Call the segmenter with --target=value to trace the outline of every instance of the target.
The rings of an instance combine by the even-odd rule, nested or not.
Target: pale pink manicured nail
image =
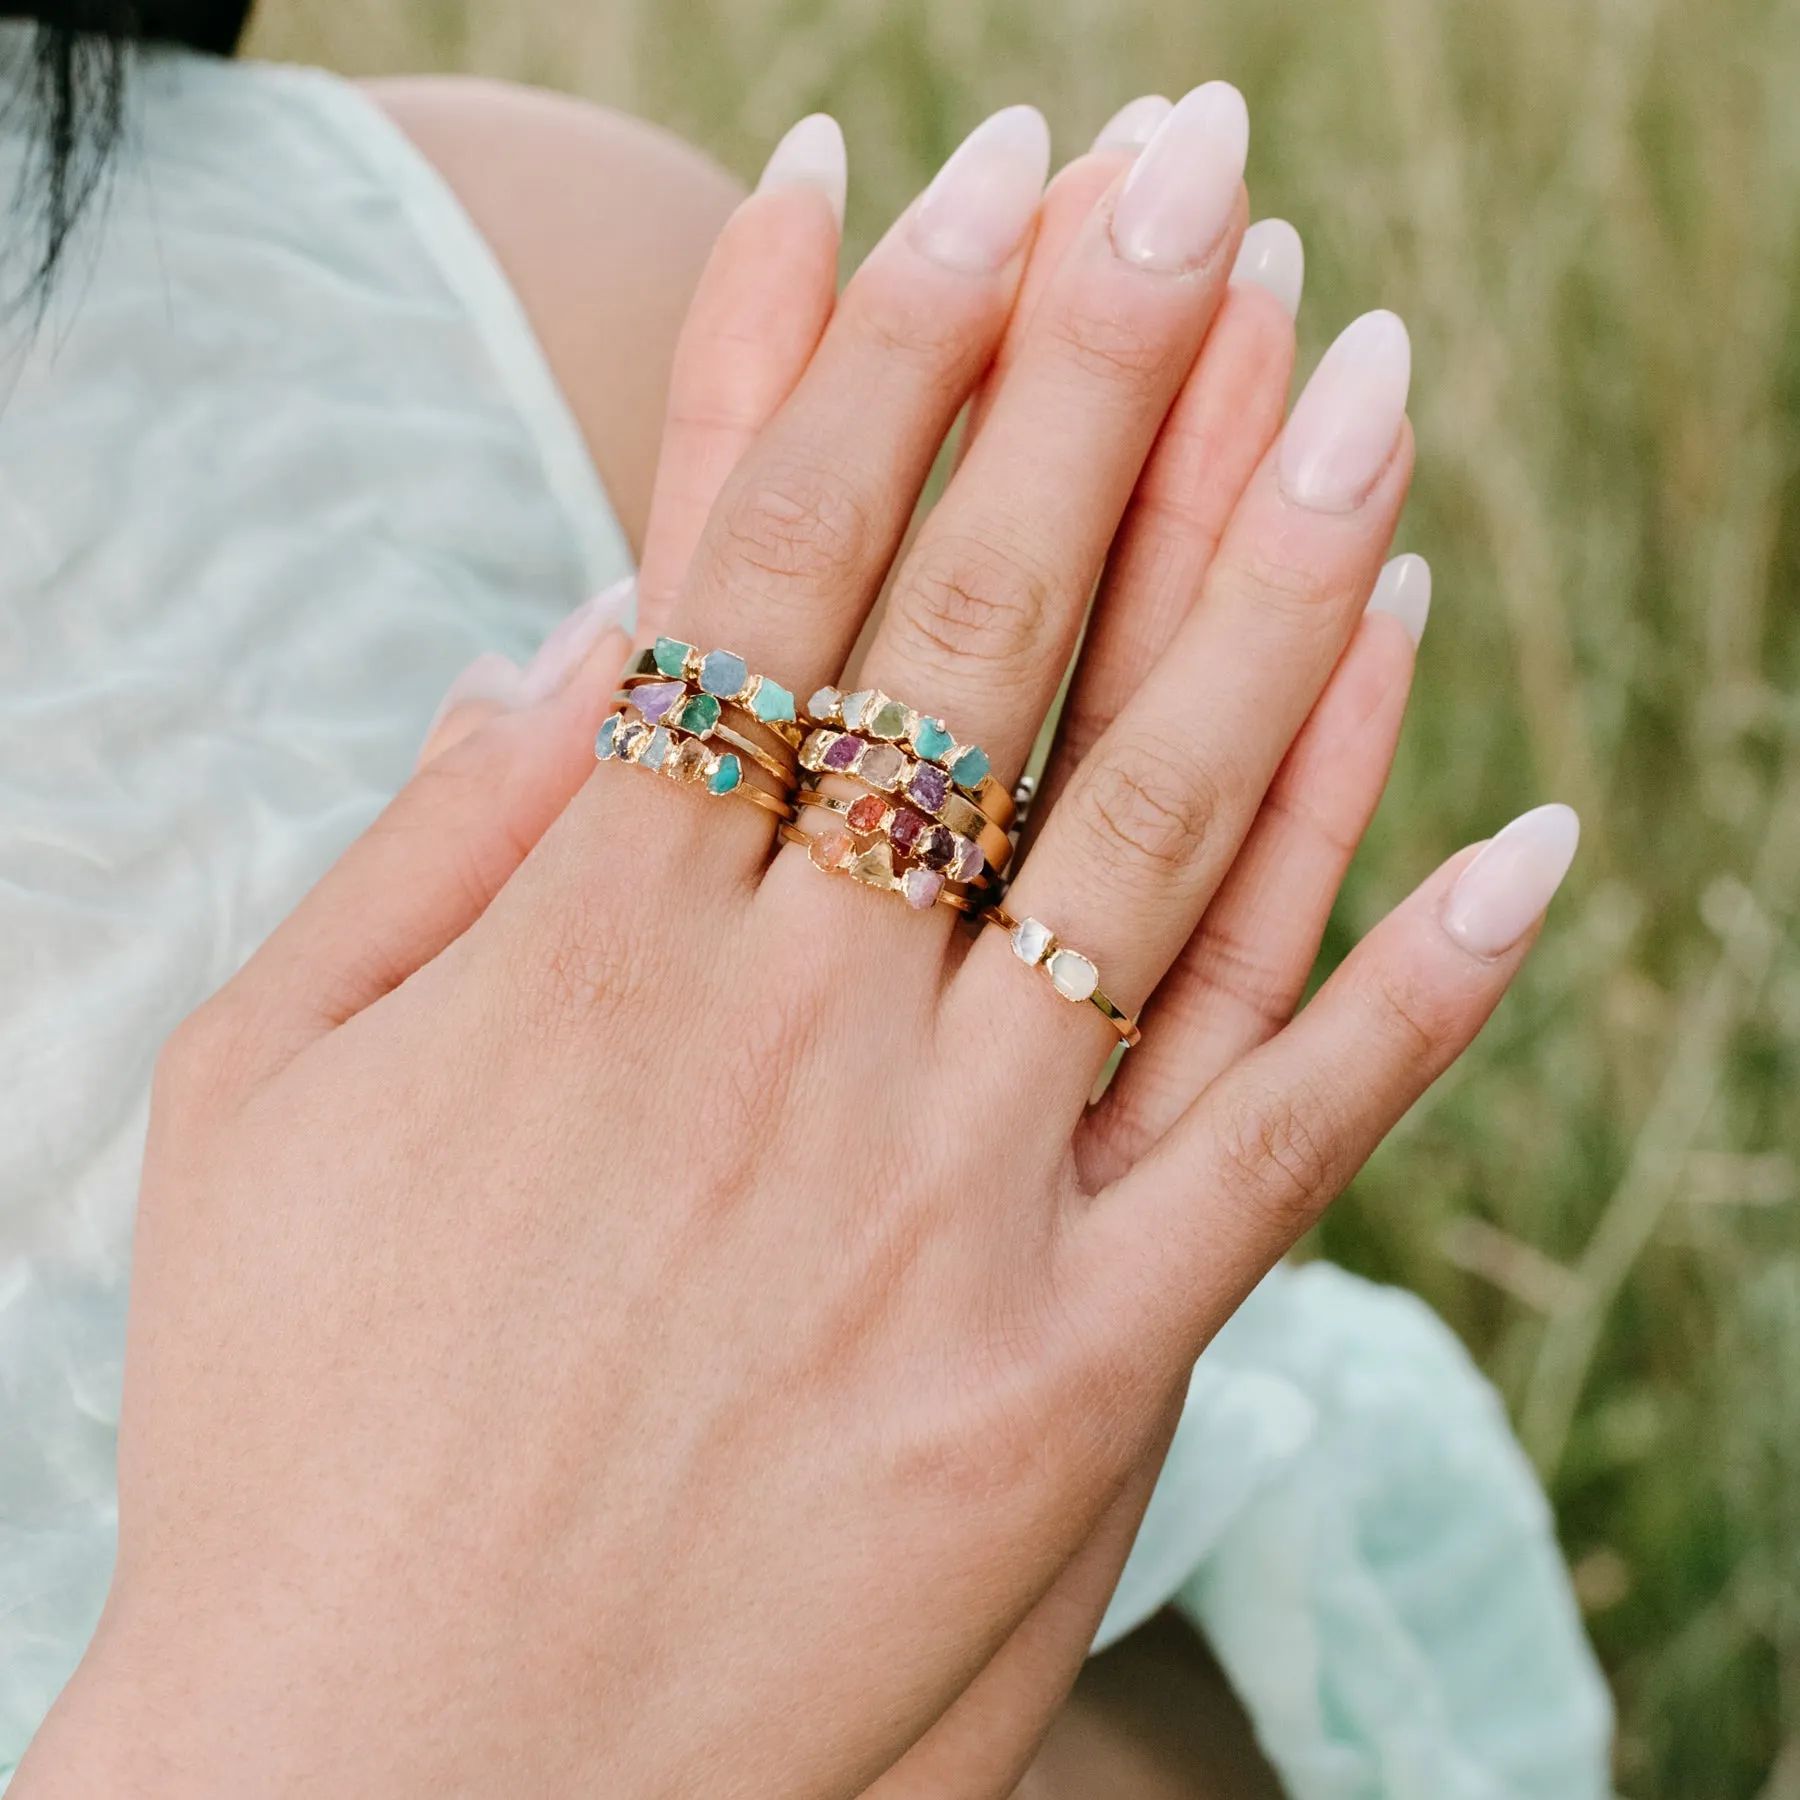
[[[787,186],[810,186],[824,193],[841,228],[844,218],[847,188],[847,157],[842,131],[831,115],[820,113],[804,118],[789,130],[776,147],[764,169],[756,190],[760,193]]]
[[[1127,103],[1104,126],[1090,147],[1092,152],[1141,149],[1151,138],[1173,109],[1171,101],[1161,95],[1145,95]]]
[[[1338,512],[1352,510],[1363,501],[1395,451],[1404,418],[1411,373],[1410,341],[1404,323],[1390,311],[1374,311],[1354,321],[1329,348],[1295,406],[1283,436],[1279,464],[1281,486],[1291,500],[1309,509]]]
[[[1259,286],[1273,294],[1291,318],[1296,317],[1304,286],[1304,248],[1296,228],[1284,220],[1272,218],[1255,222],[1246,231],[1230,278],[1233,286]]]
[[[628,626],[635,609],[636,578],[627,577],[577,607],[554,628],[524,671],[522,689],[526,705],[559,692],[606,630]]]
[[[1428,619],[1432,590],[1431,570],[1424,557],[1408,553],[1390,560],[1382,569],[1366,610],[1390,614],[1400,623],[1416,647],[1420,642]]]
[[[1241,94],[1227,82],[1211,82],[1190,92],[1177,103],[1138,157],[1116,202],[1110,234],[1119,257],[1155,271],[1177,271],[1199,264],[1225,231],[1235,205],[1247,156],[1249,128],[1247,109]]]
[[[1513,947],[1543,914],[1568,871],[1576,851],[1580,828],[1577,815],[1567,805],[1548,804],[1520,816],[1489,841],[1460,875],[1446,903],[1442,918],[1446,931],[1474,955],[1496,957]]]
[[[457,675],[445,693],[424,734],[428,741],[445,718],[458,706],[477,701],[492,703],[510,710],[517,710],[527,703],[524,693],[525,673],[509,658],[498,652],[487,652],[478,656]]]
[[[994,114],[971,133],[944,166],[914,208],[909,228],[911,242],[923,255],[950,268],[973,273],[991,273],[1003,268],[1018,250],[1035,215],[1049,170],[1050,134],[1043,116],[1032,106],[1015,106]]]

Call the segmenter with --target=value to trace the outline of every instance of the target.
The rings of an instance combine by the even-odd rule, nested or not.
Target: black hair
[[[27,52],[16,66],[0,69],[8,107],[22,104],[31,110],[34,145],[15,204],[15,223],[36,228],[38,240],[27,278],[27,291],[42,299],[76,224],[99,188],[123,127],[125,85],[131,44],[163,42],[226,57],[235,52],[254,0],[49,0],[37,5],[0,0],[0,18],[35,21]]]

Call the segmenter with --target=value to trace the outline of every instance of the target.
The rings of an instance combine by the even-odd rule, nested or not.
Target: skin
[[[1147,675],[1141,639],[1068,727],[1094,736],[1041,827],[1018,886],[1058,918],[1096,896],[1078,937],[1170,1048],[1088,1110],[1111,1032],[1022,972],[996,933],[969,944],[945,912],[916,916],[773,847],[765,815],[589,760],[618,647],[527,712],[487,716],[439,752],[239,978],[179,1033],[159,1071],[138,1238],[121,1444],[119,1574],[96,1644],[17,1779],[16,1792],[849,1794],[904,1779],[969,1723],[1013,1722],[1008,1767],[975,1772],[956,1791],[1005,1793],[1024,1768],[1116,1578],[1193,1356],[1492,1010],[1528,946],[1473,957],[1441,923],[1456,858],[1373,933],[1296,1021],[1273,1028],[1305,975],[1356,814],[1378,789],[1411,655],[1393,621],[1360,615],[1406,487],[1407,441],[1349,513],[1298,516],[1256,455],[1187,594],[1157,596],[1168,650]],[[1190,272],[1156,276],[1110,259],[1104,196],[1043,282],[964,467],[901,569],[864,670],[945,711],[1015,773],[1114,535],[1158,524],[1147,460],[1205,369],[1181,379],[1216,320],[1238,227]],[[858,274],[786,399],[729,474],[698,538],[669,537],[670,623],[698,642],[731,642],[799,690],[839,672],[896,549],[934,443],[1009,331],[1026,257],[981,278],[924,265],[898,229]],[[1098,801],[1145,785],[1142,748],[1178,692],[1187,717],[1242,717],[1230,743],[1198,739],[1178,803],[1198,824],[1154,853]],[[1050,535],[1055,575],[1023,609],[1005,549],[1021,516]],[[791,527],[826,481],[847,480],[866,528],[851,542]],[[1143,342],[1130,366],[1071,355],[1096,307]],[[779,233],[822,199],[796,190],[748,202],[733,231]],[[1042,459],[1060,430],[1086,455],[1078,488]],[[1344,742],[1375,772],[1368,794],[1331,774]],[[1013,673],[1004,706],[967,675],[974,662]],[[1282,930],[1253,927],[1292,872]],[[996,604],[952,615],[943,596],[982,591]]]

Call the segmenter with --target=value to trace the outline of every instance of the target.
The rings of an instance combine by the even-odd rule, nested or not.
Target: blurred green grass
[[[1583,1602],[1621,1703],[1618,1787],[1632,1797],[1800,1798],[1800,1118],[1793,1101],[1800,1048],[1800,698],[1796,698],[1800,347],[1794,303],[1800,205],[1800,0],[1217,0],[362,0],[266,0],[252,49],[363,73],[464,68],[567,88],[669,124],[749,179],[784,126],[821,106],[844,122],[852,156],[851,248],[863,248],[985,111],[1024,98],[1042,105],[1070,155],[1125,98],[1227,75],[1250,97],[1253,208],[1293,219],[1309,248],[1303,364],[1358,310],[1391,305],[1414,329],[1419,476],[1400,542],[1432,559],[1438,598],[1394,783],[1341,902],[1327,954],[1340,953],[1444,854],[1546,796],[1573,801],[1587,824],[1582,856],[1527,974],[1472,1054],[1406,1121],[1319,1234],[1326,1254],[1421,1292],[1450,1320],[1498,1383],[1550,1487]]]

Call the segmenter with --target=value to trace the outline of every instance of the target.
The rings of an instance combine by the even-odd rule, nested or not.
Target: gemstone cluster
[[[602,761],[619,760],[654,769],[673,780],[704,785],[711,794],[722,796],[733,792],[744,782],[742,762],[734,752],[714,753],[703,738],[669,726],[614,713],[603,722],[596,739],[596,758]]]
[[[722,648],[701,652],[695,645],[661,636],[639,666],[643,672],[663,675],[666,685],[698,690],[692,698],[710,700],[715,710],[722,702],[741,706],[760,722],[792,741],[799,733],[795,695],[766,676],[751,674],[744,657]],[[632,693],[635,702],[646,689],[639,688]]]
[[[977,747],[958,744],[942,720],[922,715],[875,688],[844,693],[828,685],[812,693],[806,707],[806,722],[817,728],[833,728],[887,745],[905,744],[922,763],[943,771],[960,789],[973,794],[991,772],[990,758]]]

